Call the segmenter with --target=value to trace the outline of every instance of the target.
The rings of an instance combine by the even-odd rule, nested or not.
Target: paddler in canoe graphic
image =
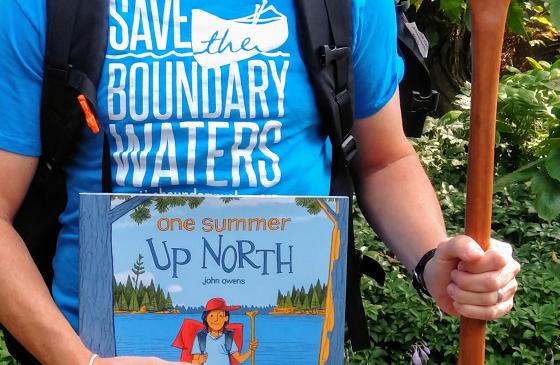
[[[282,14],[272,5],[267,5],[267,0],[263,0],[262,4],[255,6],[255,12],[248,16],[231,20],[223,19],[200,9],[193,9],[191,18],[192,30],[192,49],[195,60],[202,66],[209,68],[216,67],[247,59],[259,54],[265,54],[270,56],[283,55],[281,52],[271,53],[285,43],[288,37],[288,26],[286,16]]]

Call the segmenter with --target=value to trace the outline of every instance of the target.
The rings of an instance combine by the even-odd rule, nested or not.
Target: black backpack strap
[[[73,152],[85,123],[84,111],[78,100],[78,95],[83,95],[88,101],[88,107],[94,111],[96,106],[96,87],[102,70],[107,38],[109,0],[47,0],[47,23],[44,73],[40,123],[42,151],[36,173],[26,196],[14,220],[14,226],[25,242],[48,287],[52,284],[53,273],[52,266],[60,225],[57,219],[66,206],[67,198],[64,165],[68,158]],[[31,365],[40,364],[5,330],[5,339],[11,354],[22,364]]]
[[[353,88],[352,65],[352,23],[351,4],[349,0],[297,0],[298,28],[300,47],[315,93],[316,102],[319,108],[319,113],[333,144],[333,150],[341,154],[345,161],[349,162],[355,153],[356,145],[351,132],[353,121]]]
[[[420,137],[422,133],[423,128],[426,117],[436,111],[439,101],[439,93],[432,88],[430,73],[425,61],[429,50],[429,43],[424,35],[417,27],[415,22],[410,22],[406,17],[405,12],[408,8],[408,2],[398,2],[397,7],[398,41],[400,54],[403,58],[406,65],[404,76],[399,86],[400,90],[400,98],[403,122],[403,126],[405,133],[408,137]]]
[[[43,86],[41,133],[43,147],[41,159],[43,165],[49,166],[53,169],[61,169],[66,159],[73,151],[84,124],[84,111],[77,99],[79,95],[85,96],[91,109],[95,113],[97,102],[96,86],[99,81],[105,55],[107,40],[108,12],[108,0],[90,0],[86,1],[68,0],[47,0],[47,37]]]
[[[353,185],[349,164],[356,151],[357,146],[351,132],[354,119],[352,59],[352,13],[351,0],[296,0],[300,47],[314,91],[316,103],[322,120],[333,146],[333,158],[331,172],[331,184],[330,195],[348,196],[352,207]],[[384,281],[384,272],[378,263],[368,258],[364,259],[360,251],[355,249],[352,225],[352,214],[349,214],[349,233],[347,267],[346,318],[348,333],[354,351],[371,347],[360,287],[362,269],[369,274],[375,274],[374,279],[381,283]]]

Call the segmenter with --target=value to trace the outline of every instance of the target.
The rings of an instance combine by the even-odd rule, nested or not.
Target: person
[[[297,26],[292,2],[275,0],[256,6],[254,1],[225,0],[217,2],[202,0],[110,0],[108,46],[98,94],[98,120],[109,141],[113,192],[189,192],[224,194],[275,194],[324,196],[329,194],[331,147],[321,125],[296,36]],[[425,252],[437,247],[434,257],[427,262],[424,273],[426,287],[440,308],[447,313],[491,321],[510,312],[517,287],[515,277],[520,269],[508,244],[494,240],[486,253],[467,236],[448,237],[438,202],[413,148],[403,135],[397,87],[404,67],[396,48],[396,20],[393,0],[353,0],[354,35],[353,64],[355,79],[355,136],[359,148],[353,163],[358,175],[356,196],[367,220],[411,272]],[[77,152],[67,164],[68,205],[60,218],[62,227],[53,264],[55,275],[51,296],[12,223],[33,176],[41,150],[39,121],[46,20],[46,1],[14,0],[3,3],[3,15],[0,24],[0,62],[3,70],[0,86],[0,170],[6,178],[0,188],[0,297],[4,298],[0,311],[0,322],[44,364],[124,365],[170,364],[154,358],[96,358],[77,336],[78,316],[78,192],[101,192],[103,133],[94,134],[85,126]]]
[[[231,340],[231,344],[229,350],[226,341],[226,327],[229,322],[230,316],[229,312],[237,310],[241,306],[227,306],[225,302],[222,298],[212,298],[206,305],[202,318],[204,329],[198,332],[193,344],[192,349],[193,358],[192,363],[195,364],[220,365],[229,365],[230,361],[229,356],[233,357],[238,363],[243,363],[254,354],[258,346],[258,340],[250,341],[248,352],[241,354],[235,341]],[[204,346],[201,345],[201,337],[205,338]]]

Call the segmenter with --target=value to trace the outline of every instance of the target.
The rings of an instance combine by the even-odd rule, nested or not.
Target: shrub
[[[494,197],[494,212],[493,235],[512,243],[518,260],[523,266],[518,279],[520,286],[513,311],[502,319],[487,324],[487,364],[548,364],[560,359],[560,266],[558,260],[560,229],[558,222],[546,222],[539,218],[531,202],[532,196],[528,182],[502,188]],[[365,253],[378,259],[386,269],[387,281],[384,287],[380,287],[372,280],[364,279],[362,283],[370,332],[374,345],[372,349],[352,354],[346,362],[350,364],[405,364],[410,361],[413,347],[425,340],[431,351],[429,364],[456,364],[458,348],[459,319],[442,315],[432,302],[425,302],[419,298],[406,271],[370,230],[358,211],[355,216],[356,240]],[[415,141],[415,145],[438,193],[449,232],[454,233],[463,233],[465,196],[465,176],[467,156],[467,114],[458,111],[437,120],[429,120],[423,137]],[[508,148],[502,145],[504,151]]]

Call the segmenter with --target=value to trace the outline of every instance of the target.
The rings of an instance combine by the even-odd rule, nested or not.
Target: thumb
[[[447,261],[459,260],[469,262],[474,262],[481,258],[484,254],[483,249],[469,236],[461,235],[463,236],[456,236],[449,239],[440,244],[437,249],[437,254],[439,259]]]

